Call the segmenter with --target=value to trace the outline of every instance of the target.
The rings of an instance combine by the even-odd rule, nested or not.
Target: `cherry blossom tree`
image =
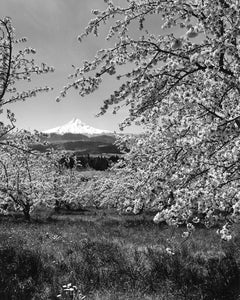
[[[24,38],[18,39],[15,36],[15,30],[12,25],[10,17],[6,17],[0,20],[0,110],[1,115],[4,108],[17,101],[24,101],[28,98],[36,96],[40,92],[46,92],[50,90],[49,86],[33,88],[19,92],[16,87],[16,86],[19,81],[24,81],[31,82],[32,75],[37,74],[42,74],[54,71],[54,68],[47,66],[44,62],[40,66],[36,65],[35,61],[32,56],[36,53],[35,49],[28,47],[22,49],[19,44],[25,43],[28,39]],[[7,112],[7,116],[10,122],[10,127],[6,127],[4,131],[1,127],[1,137],[6,134],[14,128],[15,118],[13,112],[12,114],[8,108]]]
[[[8,123],[0,122],[0,201],[3,209],[5,205],[8,209],[10,200],[12,208],[20,208],[28,220],[30,217],[30,210],[32,205],[41,199],[47,189],[51,190],[51,181],[47,174],[52,170],[51,165],[54,160],[50,160],[48,156],[36,153],[31,150],[31,144],[40,140],[40,134],[36,132],[34,135],[24,131],[14,130],[16,121],[15,116],[8,108],[11,104],[17,101],[24,101],[40,92],[50,91],[50,87],[29,88],[31,89],[19,92],[16,87],[18,81],[25,81],[30,82],[33,75],[53,72],[53,67],[49,67],[45,64],[37,66],[32,56],[36,51],[29,47],[22,49],[19,44],[26,42],[26,38],[16,39],[10,17],[0,19],[0,114],[4,115],[6,106],[6,111]]]
[[[8,145],[1,146],[1,156],[0,165],[1,169],[0,176],[0,201],[1,213],[8,214],[17,211],[22,211],[26,220],[30,220],[32,210],[37,206],[44,203],[45,206],[53,207],[55,200],[53,191],[54,187],[54,182],[56,175],[55,171],[56,167],[54,163],[53,154],[49,152],[43,154],[36,151],[31,151],[28,143],[36,143],[37,139],[37,134],[33,135],[27,132],[16,132],[13,136],[7,137],[5,141]]]
[[[62,91],[60,97],[64,97],[69,89],[76,88],[81,96],[94,92],[100,85],[106,76],[116,76],[121,86],[104,101],[100,114],[104,114],[111,106],[114,113],[125,106],[129,109],[129,115],[121,125],[122,128],[134,122],[148,126],[146,133],[133,144],[127,159],[129,163],[124,169],[137,174],[136,178],[137,186],[136,196],[143,194],[137,201],[149,201],[149,191],[158,183],[158,193],[159,205],[163,202],[163,207],[155,219],[156,223],[164,217],[174,223],[192,220],[198,222],[201,217],[208,226],[225,217],[229,223],[239,221],[240,206],[239,145],[240,120],[239,89],[240,61],[240,18],[239,14],[240,4],[239,0],[126,0],[121,7],[110,0],[105,0],[107,8],[103,11],[93,10],[95,18],[90,21],[83,34],[78,37],[80,41],[90,34],[98,35],[101,27],[109,22],[110,29],[106,39],[112,43],[108,49],[100,49],[93,60],[84,62],[70,77],[70,82]],[[151,29],[151,19],[154,19],[155,26]],[[135,24],[139,24],[139,33],[135,29]],[[156,21],[159,25],[157,31]],[[170,206],[166,205],[170,200]]]

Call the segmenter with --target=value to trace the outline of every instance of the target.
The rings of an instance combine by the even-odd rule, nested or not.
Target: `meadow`
[[[197,228],[190,238],[185,239],[181,236],[185,228],[168,227],[165,223],[154,224],[150,214],[136,216],[130,215],[120,215],[113,211],[99,210],[94,210],[81,213],[69,214],[60,213],[53,216],[51,220],[44,222],[27,222],[18,217],[1,217],[0,222],[0,300],[14,299],[18,300],[43,299],[85,299],[104,300],[125,299],[129,300],[138,299],[158,300],[163,299],[175,300],[188,299],[207,299],[211,300],[230,299],[240,299],[240,228],[236,226],[234,238],[228,242],[222,241],[216,233],[216,228],[211,229]]]

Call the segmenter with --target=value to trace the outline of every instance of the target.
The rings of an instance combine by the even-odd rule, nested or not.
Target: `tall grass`
[[[199,299],[210,300],[239,299],[240,291],[240,249],[240,237],[238,233],[232,242],[224,243],[219,240],[214,231],[201,229],[197,230],[191,238],[184,243],[181,237],[183,229],[175,229],[162,225],[155,225],[147,219],[115,218],[101,218],[97,217],[88,219],[57,221],[39,224],[29,224],[20,222],[4,221],[0,222],[0,299],[28,300],[33,299],[75,299],[71,296],[67,296],[62,293],[62,286],[69,283],[76,286],[80,300],[80,295],[86,299],[170,299]],[[170,247],[171,251],[165,249]]]

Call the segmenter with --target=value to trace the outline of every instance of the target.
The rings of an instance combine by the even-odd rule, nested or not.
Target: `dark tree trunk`
[[[24,216],[26,221],[30,221],[31,217],[30,216],[30,206],[28,205],[26,205],[23,210]]]

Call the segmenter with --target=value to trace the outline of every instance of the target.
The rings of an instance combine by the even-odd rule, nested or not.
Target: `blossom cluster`
[[[69,89],[76,88],[82,97],[96,90],[102,82],[104,75],[114,76],[121,81],[119,87],[104,102],[99,114],[104,114],[112,106],[114,113],[124,106],[129,110],[128,116],[121,125],[121,129],[135,122],[138,125],[145,126],[146,130],[142,136],[122,138],[122,144],[128,147],[129,152],[125,156],[124,166],[115,170],[117,178],[113,190],[104,198],[129,211],[139,211],[143,207],[153,207],[159,211],[154,220],[158,222],[164,219],[171,224],[189,224],[204,223],[208,228],[216,224],[234,223],[239,221],[239,187],[240,183],[239,170],[240,155],[239,150],[240,113],[239,96],[240,59],[239,32],[240,17],[239,13],[240,5],[239,1],[182,1],[132,0],[121,6],[116,5],[113,1],[106,1],[107,6],[104,11],[93,10],[94,16],[79,39],[81,40],[90,34],[98,35],[100,25],[109,23],[109,32],[105,39],[115,41],[114,46],[104,49],[100,49],[93,60],[84,62],[82,67],[77,67],[70,77],[71,82],[65,87],[61,96],[65,96]],[[156,16],[159,23],[159,32],[150,32],[148,19]],[[137,21],[139,25],[139,34],[131,30]],[[108,180],[102,186],[108,191]],[[123,191],[127,194],[124,200],[122,196]],[[122,66],[127,66],[124,73]]]
[[[16,85],[18,81],[31,81],[33,74],[42,74],[55,71],[53,67],[50,67],[43,63],[40,67],[36,65],[35,61],[32,56],[37,52],[32,47],[21,48],[21,44],[26,42],[27,38],[16,39],[14,30],[11,19],[8,17],[0,19],[0,75],[0,114],[6,113],[7,120],[6,123],[0,122],[0,202],[1,212],[6,213],[13,210],[22,210],[28,219],[32,207],[44,199],[47,202],[53,203],[53,197],[51,180],[54,176],[54,159],[48,155],[33,151],[31,147],[32,144],[41,142],[41,134],[37,132],[33,134],[24,130],[20,131],[15,130],[16,116],[8,107],[11,103],[18,101],[24,101],[40,92],[47,92],[52,88],[44,87],[31,88],[27,90],[18,91]]]

